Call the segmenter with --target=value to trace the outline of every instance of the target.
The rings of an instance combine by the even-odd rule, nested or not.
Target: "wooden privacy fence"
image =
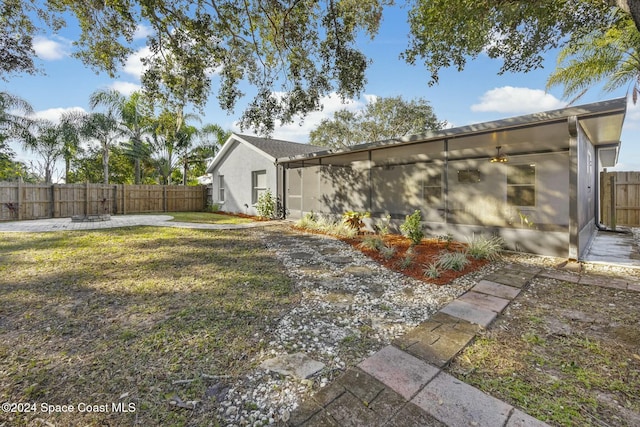
[[[602,223],[614,229],[619,225],[631,227],[640,227],[640,172],[605,172],[600,173],[601,190],[600,201]]]
[[[0,220],[19,220],[72,217],[76,215],[125,214],[162,212],[203,211],[206,205],[207,190],[205,186],[182,186],[103,184],[29,184],[10,182],[0,182]]]

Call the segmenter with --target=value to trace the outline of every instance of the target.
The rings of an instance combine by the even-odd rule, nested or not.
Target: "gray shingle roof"
[[[275,158],[288,157],[316,152],[326,150],[328,147],[322,147],[306,144],[297,143],[288,141],[250,136],[237,134],[238,137],[247,142],[253,145],[260,150]]]

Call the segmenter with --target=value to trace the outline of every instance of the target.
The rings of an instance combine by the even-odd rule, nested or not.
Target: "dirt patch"
[[[389,234],[381,237],[386,247],[396,249],[391,256],[385,256],[382,251],[363,247],[363,242],[368,236],[360,236],[350,239],[341,239],[368,256],[391,270],[400,272],[410,277],[441,285],[446,284],[457,278],[477,270],[490,262],[486,260],[479,260],[468,257],[469,263],[462,271],[448,270],[441,270],[438,278],[425,277],[425,270],[429,264],[434,263],[442,253],[448,252],[465,251],[466,245],[459,242],[449,242],[437,239],[423,239],[420,244],[412,247],[409,239],[401,235]]]
[[[640,293],[631,291],[575,284],[552,279],[535,279],[528,289],[515,300],[490,328],[452,362],[449,372],[460,379],[553,425],[566,426],[640,426],[640,321],[638,315],[640,304]]]

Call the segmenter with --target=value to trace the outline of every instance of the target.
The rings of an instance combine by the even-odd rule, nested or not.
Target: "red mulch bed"
[[[404,258],[407,250],[410,246],[410,239],[400,235],[389,234],[381,238],[387,246],[396,248],[395,254],[390,259],[386,259],[376,250],[367,249],[360,247],[360,243],[364,240],[365,236],[361,236],[351,239],[341,239],[353,247],[391,270],[400,272],[408,276],[431,283],[442,285],[446,284],[456,278],[477,270],[487,264],[489,260],[477,260],[469,257],[470,262],[463,271],[443,270],[440,273],[440,277],[434,278],[425,277],[424,272],[426,268],[430,263],[435,262],[439,254],[444,251],[454,252],[458,250],[463,250],[466,245],[458,242],[448,242],[436,239],[423,239],[422,242],[414,247],[413,261],[409,267],[405,269],[400,269],[400,264]]]
[[[446,270],[441,270],[438,278],[425,277],[424,272],[427,266],[436,261],[441,252],[446,251],[452,252],[464,250],[465,244],[458,242],[449,242],[437,239],[423,239],[419,245],[413,247],[413,262],[406,268],[401,268],[401,263],[405,257],[407,251],[411,245],[409,239],[401,235],[389,234],[381,237],[387,247],[395,247],[396,251],[393,256],[387,259],[377,250],[362,248],[360,245],[367,235],[361,235],[355,238],[340,238],[345,242],[387,268],[404,274],[413,278],[435,284],[442,285],[446,284],[457,278],[479,269],[490,262],[486,260],[477,260],[473,258],[468,258],[470,262],[462,271]],[[266,221],[267,219],[239,213],[230,213],[218,210],[218,214],[250,218],[256,221]],[[300,229],[305,232],[310,232],[310,230]]]

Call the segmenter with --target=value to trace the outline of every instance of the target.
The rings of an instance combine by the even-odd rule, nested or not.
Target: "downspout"
[[[578,195],[578,122],[577,116],[572,116],[568,118],[569,145],[569,233],[569,239],[568,258],[571,260],[577,260],[579,255],[579,218]]]
[[[372,151],[368,149],[368,211],[372,213],[373,201],[372,203],[373,195],[373,188],[372,165]]]
[[[444,206],[444,220],[445,226],[449,223],[449,191],[448,180],[449,172],[448,168],[449,152],[449,143],[448,145],[449,140],[445,138],[444,143],[444,168],[445,172],[444,175],[443,190],[444,194],[443,198]]]

